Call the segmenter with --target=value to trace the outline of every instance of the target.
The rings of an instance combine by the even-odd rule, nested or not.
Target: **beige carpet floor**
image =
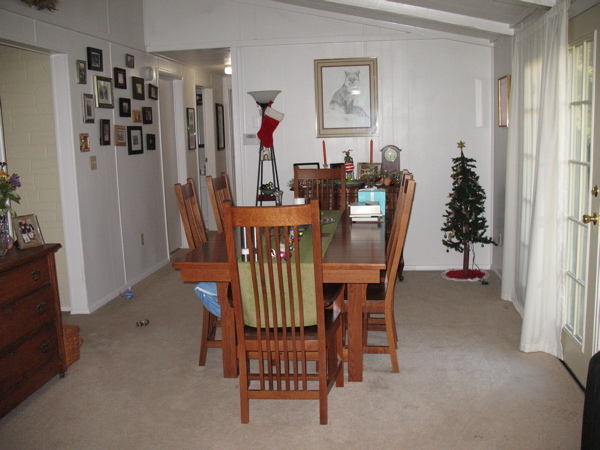
[[[329,396],[329,426],[319,426],[317,401],[251,401],[249,425],[240,424],[238,380],[222,378],[220,350],[210,348],[206,367],[197,365],[202,308],[189,283],[184,285],[169,265],[134,287],[133,299],[118,298],[91,315],[64,315],[64,322],[79,325],[84,342],[80,360],[72,365],[63,379],[55,377],[0,421],[0,449],[257,449],[272,448],[387,449],[579,449],[584,394],[558,359],[545,354],[524,354],[518,348],[521,319],[511,304],[499,299],[500,281],[492,274],[488,284],[446,281],[439,272],[408,272],[396,289],[396,311],[398,324],[401,373],[393,375],[386,355],[365,355],[364,381],[333,389]],[[137,320],[149,320],[148,326],[136,327]]]

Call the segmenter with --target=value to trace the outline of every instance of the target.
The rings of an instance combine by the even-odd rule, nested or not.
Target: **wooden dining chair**
[[[294,166],[294,194],[295,198],[305,198],[308,202],[314,199],[318,199],[321,205],[321,209],[325,210],[346,209],[346,181],[344,168],[340,167],[335,169],[303,169],[299,166]]]
[[[193,179],[188,178],[186,184],[182,185],[178,183],[174,185],[178,205],[190,250],[194,249],[207,241],[207,237],[203,220]],[[203,306],[203,318],[199,362],[200,367],[206,364],[207,348],[222,348],[222,341],[216,338],[216,332],[218,327],[220,327],[220,319]]]
[[[224,201],[228,201],[233,202],[233,198],[228,176],[225,172],[221,172],[221,176],[214,178],[210,175],[206,177],[208,192],[216,222],[218,232],[222,232],[224,228],[222,205]]]
[[[320,424],[327,424],[328,416],[327,397],[333,385],[340,386],[344,385],[341,312],[343,307],[344,285],[323,285],[319,201],[306,205],[257,207],[232,207],[229,202],[224,202],[225,229],[238,348],[240,376],[241,423],[249,423],[249,399],[319,399]],[[247,262],[241,262],[239,241],[248,242]],[[310,232],[306,230],[300,240],[303,225],[311,225]],[[240,226],[246,239],[238,239]]]
[[[406,169],[404,169],[401,174],[399,192],[396,200],[396,204],[395,211],[400,211],[401,206],[404,200],[403,196],[406,192],[405,187],[406,181],[414,179],[413,174]],[[386,251],[386,257],[388,257],[389,253],[392,249],[394,245],[393,244],[397,235],[397,232],[399,221],[393,220],[392,225],[387,244]],[[399,281],[403,281],[404,258],[403,253],[401,254],[397,275]]]
[[[399,372],[399,367],[397,355],[397,333],[394,310],[394,295],[400,259],[402,255],[411,215],[416,183],[413,179],[407,179],[401,191],[401,203],[398,207],[394,221],[398,221],[395,240],[388,244],[391,248],[387,255],[385,277],[381,283],[367,285],[367,300],[363,310],[364,349],[365,353],[375,353],[380,354],[389,353],[393,372]],[[388,345],[368,345],[368,331],[385,331]]]

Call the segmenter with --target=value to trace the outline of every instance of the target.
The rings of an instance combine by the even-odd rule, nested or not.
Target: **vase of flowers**
[[[11,207],[9,202],[13,201],[19,204],[20,196],[15,192],[17,188],[21,186],[19,176],[15,174],[10,175],[6,170],[6,162],[0,162],[0,256],[5,255],[10,247],[12,247],[12,238],[9,227],[10,213],[14,214],[15,212]]]

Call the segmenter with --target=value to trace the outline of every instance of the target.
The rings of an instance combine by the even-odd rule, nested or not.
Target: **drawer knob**
[[[51,346],[51,344],[49,340],[48,340],[44,342],[39,346],[39,350],[43,353],[47,353],[50,350]]]
[[[5,315],[9,316],[13,314],[12,308],[7,308],[5,311]]]
[[[3,276],[1,277],[0,278],[0,283],[6,283],[7,281],[7,277]]]
[[[45,313],[47,309],[47,303],[45,302],[41,302],[37,305],[36,310],[36,312],[40,315],[41,315]]]
[[[41,278],[41,274],[40,270],[35,270],[31,272],[31,277],[33,281],[37,281]]]

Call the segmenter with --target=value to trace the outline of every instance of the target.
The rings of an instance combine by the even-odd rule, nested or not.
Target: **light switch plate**
[[[90,156],[90,166],[91,170],[97,170],[97,157],[95,156]]]

